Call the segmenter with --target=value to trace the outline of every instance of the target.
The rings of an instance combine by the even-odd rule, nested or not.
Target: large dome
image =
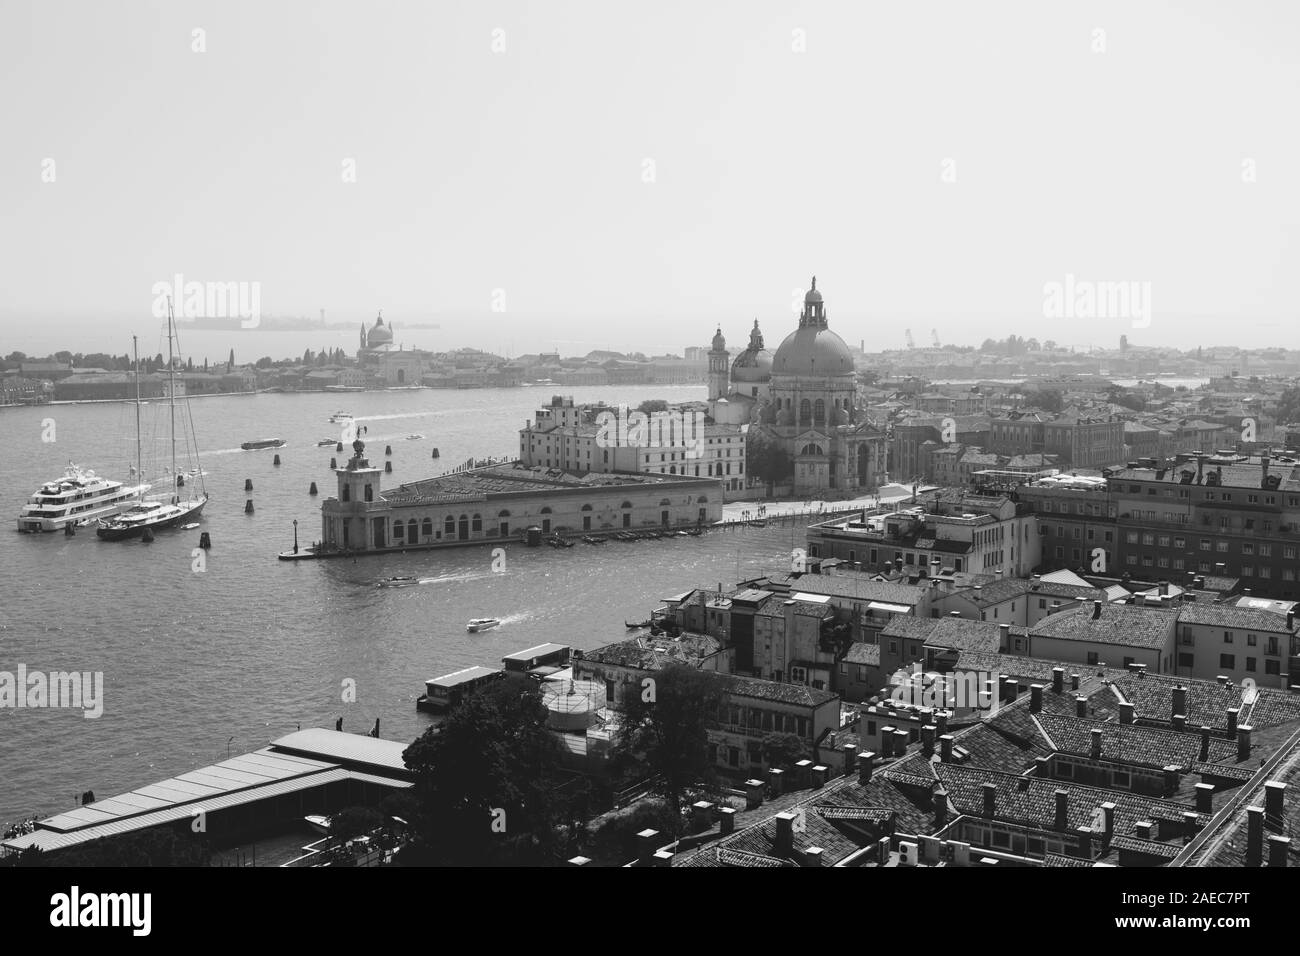
[[[390,328],[386,327],[381,316],[373,328],[368,331],[367,338],[367,343],[369,347],[374,348],[379,345],[391,343],[393,339],[393,335]]]
[[[801,327],[788,335],[777,349],[772,368],[773,375],[817,377],[848,375],[855,373],[855,363],[849,348],[839,335],[827,328],[809,325]]]

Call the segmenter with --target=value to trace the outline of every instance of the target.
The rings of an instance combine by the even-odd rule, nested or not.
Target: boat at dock
[[[323,836],[328,836],[330,832],[331,821],[329,816],[316,814],[308,815],[303,818],[308,827]]]
[[[491,618],[483,618],[479,619],[472,619],[468,624],[466,630],[470,633],[477,633],[497,627],[501,623],[499,619]]]
[[[284,446],[287,442],[283,439],[259,439],[248,441],[241,444],[241,449],[246,451],[251,450],[258,450],[272,447],[276,448]]]
[[[115,515],[132,506],[143,492],[149,489],[149,484],[129,486],[122,482],[104,478],[71,463],[61,479],[45,483],[28,500],[17,519],[17,529],[21,532],[49,532],[62,530],[69,526],[84,526],[94,520]]]
[[[177,477],[171,480],[172,488],[166,498],[145,499],[142,490],[135,505],[113,517],[100,520],[96,533],[103,540],[115,541],[138,537],[146,542],[153,541],[153,531],[181,525],[198,518],[209,498],[203,485],[204,472],[199,462],[196,444],[187,444],[191,453],[192,474],[196,477],[201,489],[197,495],[191,490],[187,498],[182,499],[179,492],[185,485],[179,476],[186,474],[177,467],[176,442],[176,385],[175,376],[177,360],[173,352],[173,343],[176,339],[174,315],[169,297],[167,322],[168,342],[168,397],[171,457],[169,474]],[[142,474],[138,342],[135,357],[136,373],[136,423],[137,473]],[[187,401],[185,420],[191,421]]]

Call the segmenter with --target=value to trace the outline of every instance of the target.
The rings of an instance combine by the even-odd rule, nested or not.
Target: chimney
[[[660,838],[660,832],[654,829],[646,829],[637,833],[636,837],[638,853],[638,860],[642,866],[651,866]]]
[[[1251,725],[1243,724],[1237,728],[1238,762],[1245,761],[1249,759],[1251,747],[1251,733],[1252,729]]]
[[[946,824],[948,812],[948,793],[941,784],[937,783],[932,795],[932,804],[934,812],[934,824],[937,830]]]
[[[871,780],[876,754],[871,751],[865,751],[858,756],[858,772],[859,784],[864,785],[869,784]]]
[[[1090,759],[1097,760],[1101,759],[1103,732],[1101,728],[1093,728],[1090,732]]]
[[[1039,713],[1042,709],[1043,693],[1044,687],[1039,684],[1032,684],[1030,688],[1031,693],[1030,708],[1031,713]]]
[[[1092,837],[1093,833],[1092,829],[1086,826],[1082,826],[1077,829],[1078,839],[1078,846],[1079,856],[1084,859],[1091,859],[1092,855]]]
[[[1135,822],[1134,827],[1137,836],[1142,839],[1149,840],[1154,840],[1154,822],[1149,820]]]
[[[1099,600],[1094,600],[1093,607],[1092,619],[1096,620],[1101,617],[1102,602]]]
[[[1134,719],[1134,705],[1130,702],[1119,703],[1119,722],[1122,724],[1132,724]]]
[[[851,743],[844,745],[844,776],[850,776],[855,772],[857,764],[857,745]]]
[[[1063,789],[1058,789],[1054,791],[1055,801],[1055,814],[1054,827],[1059,830],[1065,830],[1068,826],[1069,795],[1067,791]]]
[[[1103,845],[1108,847],[1114,831],[1116,808],[1116,804],[1112,802],[1107,802],[1100,805],[1103,812]]]
[[[1018,680],[1015,678],[1008,678],[1006,685],[1008,702],[1013,702],[1017,699],[1019,690]]]
[[[779,857],[789,857],[793,850],[793,823],[796,817],[792,812],[783,812],[776,815],[776,826],[775,855]]]
[[[1169,582],[1166,580],[1161,580],[1158,585],[1158,593],[1162,596],[1169,596]]]
[[[1262,474],[1260,487],[1267,489],[1268,487],[1268,477],[1269,473],[1270,459],[1268,455],[1263,455],[1261,458]]]
[[[1071,690],[1078,691],[1080,687],[1080,675],[1077,673],[1071,673]]]
[[[1064,668],[1057,667],[1052,669],[1052,688],[1054,693],[1059,694],[1063,693],[1064,687]]]
[[[1247,866],[1257,866],[1261,864],[1263,859],[1264,815],[1264,807],[1252,806],[1246,808],[1248,827],[1247,833],[1246,862]]]
[[[1076,717],[1083,718],[1087,716],[1087,698],[1082,696],[1075,696],[1076,713]]]
[[[1195,806],[1198,813],[1209,815],[1213,815],[1213,804],[1212,800],[1215,789],[1213,785],[1205,783],[1199,783],[1195,785]]]
[[[1187,712],[1187,689],[1184,685],[1179,685],[1174,687],[1172,691],[1171,712],[1172,715],[1185,715]]]
[[[1180,713],[1172,715],[1172,728],[1177,731],[1184,731],[1186,726],[1186,715]]]
[[[1265,784],[1265,812],[1267,820],[1272,822],[1276,825],[1282,825],[1284,812],[1284,796],[1287,785],[1280,781],[1270,781]]]
[[[1209,753],[1211,733],[1211,728],[1203,724],[1200,729],[1201,739],[1199,760],[1205,762],[1209,760]]]
[[[1288,631],[1294,630],[1295,611],[1294,609],[1287,612],[1286,625]]]
[[[922,751],[927,758],[933,755],[935,739],[935,726],[927,724],[920,729],[922,747]]]
[[[941,710],[936,713],[935,717],[937,733],[941,737],[948,733],[948,722],[950,714],[947,710]]]
[[[1268,837],[1269,854],[1268,863],[1269,867],[1287,867],[1287,861],[1290,839],[1285,836],[1274,834]]]
[[[1227,729],[1229,733],[1235,733],[1238,725],[1239,708],[1228,708],[1226,711]]]
[[[954,737],[949,734],[940,735],[940,749],[941,761],[945,763],[951,763],[953,760],[953,749]]]
[[[886,758],[893,755],[893,740],[894,726],[881,727],[881,756]]]
[[[983,799],[983,808],[984,816],[991,818],[996,815],[997,788],[995,784],[991,783],[985,783],[982,785]]]

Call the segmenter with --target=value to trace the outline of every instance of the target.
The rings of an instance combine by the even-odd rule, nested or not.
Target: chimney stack
[[[1268,837],[1269,855],[1268,863],[1269,867],[1286,867],[1289,848],[1290,838],[1276,833]]]
[[[1287,785],[1280,781],[1270,781],[1265,783],[1265,812],[1267,820],[1279,825],[1283,823],[1284,807],[1284,796]]]
[[[1102,600],[1094,600],[1093,607],[1092,619],[1096,620],[1101,617],[1102,607]]]
[[[1043,686],[1039,684],[1032,684],[1030,688],[1031,693],[1030,706],[1031,713],[1038,713],[1042,711],[1043,695]]]
[[[1068,792],[1063,789],[1058,789],[1054,791],[1055,801],[1055,816],[1054,825],[1057,830],[1065,830],[1068,826],[1068,819],[1069,797]]]
[[[1251,867],[1261,865],[1263,858],[1264,828],[1264,818],[1265,812],[1263,807],[1251,806],[1246,808],[1248,827],[1247,831],[1246,864]]]
[[[1054,693],[1061,694],[1064,692],[1064,668],[1057,667],[1052,669],[1052,688]]]
[[[1076,713],[1076,717],[1083,718],[1087,716],[1087,698],[1082,696],[1075,696]]]
[[[858,770],[859,784],[864,785],[869,784],[871,780],[876,754],[871,751],[866,751],[858,755]]]
[[[1172,695],[1171,714],[1175,716],[1178,715],[1185,715],[1187,712],[1187,688],[1181,684],[1173,688]]]
[[[1093,728],[1090,732],[1090,759],[1097,760],[1101,759],[1103,732],[1101,728]]]
[[[949,734],[945,734],[939,737],[940,743],[940,749],[941,761],[945,763],[951,763],[953,760],[953,751],[954,737]]]
[[[1243,724],[1237,728],[1238,762],[1245,761],[1249,759],[1251,747],[1251,733],[1252,729],[1251,725]]]
[[[795,814],[787,811],[776,815],[776,834],[775,855],[779,857],[789,857],[793,850],[793,823],[795,819]]]
[[[1077,673],[1071,673],[1071,691],[1078,691],[1080,687],[1080,675]]]
[[[1119,720],[1120,724],[1132,724],[1134,719],[1134,704],[1130,702],[1124,702],[1119,704]]]
[[[937,732],[940,737],[948,733],[948,728],[949,712],[946,710],[941,710],[936,713],[935,717]]]
[[[1227,729],[1229,733],[1236,733],[1238,724],[1239,708],[1228,708],[1226,711]]]
[[[1201,739],[1199,760],[1205,762],[1209,760],[1209,755],[1211,732],[1211,728],[1205,724],[1200,729]]]
[[[1092,858],[1092,829],[1086,826],[1082,826],[1077,829],[1078,839],[1078,849],[1079,855],[1082,859],[1089,860]]]
[[[936,829],[944,826],[947,820],[948,810],[948,792],[943,788],[942,784],[937,783],[932,795],[932,804],[934,812],[934,821]]]
[[[982,785],[983,799],[983,806],[984,816],[991,818],[996,815],[997,788],[995,784],[991,783],[985,783]]]
[[[1195,785],[1195,800],[1196,812],[1204,814],[1213,815],[1213,805],[1212,800],[1215,790],[1214,786],[1206,783],[1199,783]]]

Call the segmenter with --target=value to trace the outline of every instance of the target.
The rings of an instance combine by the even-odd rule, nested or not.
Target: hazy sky
[[[373,319],[442,323],[406,344],[579,352],[603,346],[661,352],[707,342],[716,324],[739,346],[756,316],[773,347],[793,325],[793,293],[817,273],[833,329],[870,349],[902,345],[902,328],[967,345],[1013,332],[1077,344],[1220,343],[1300,346],[1300,3],[1278,2],[654,2],[37,2],[1,0],[0,351],[127,350],[131,331],[154,335],[152,285],[181,272],[188,280],[259,282],[262,312]],[[1150,282],[1152,320],[1043,318],[1044,283],[1076,279]],[[344,182],[344,161],[355,161],[355,182]]]

